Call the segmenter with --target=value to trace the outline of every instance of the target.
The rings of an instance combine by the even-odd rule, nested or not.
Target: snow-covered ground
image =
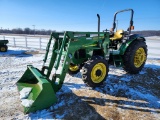
[[[15,84],[20,78],[23,74],[26,69],[28,64],[32,64],[35,68],[41,69],[42,63],[43,63],[44,51],[38,51],[35,49],[29,49],[9,47],[8,52],[4,53],[0,53],[0,117],[2,119],[65,119],[99,120],[104,119],[138,119],[143,120],[145,119],[160,120],[160,62],[160,57],[156,54],[149,56],[149,57],[143,70],[137,75],[132,75],[128,74],[121,68],[115,68],[114,66],[110,66],[109,70],[109,74],[104,84],[100,87],[93,89],[85,85],[81,79],[81,74],[79,73],[73,76],[67,75],[65,79],[64,85],[60,91],[56,93],[57,99],[58,97],[58,102],[49,108],[39,111],[25,115],[23,113],[23,109],[21,105],[20,97]],[[153,45],[154,48],[157,45]]]

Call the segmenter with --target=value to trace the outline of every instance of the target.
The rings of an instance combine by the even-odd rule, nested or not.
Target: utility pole
[[[35,35],[35,25],[32,25],[34,30],[34,37]]]

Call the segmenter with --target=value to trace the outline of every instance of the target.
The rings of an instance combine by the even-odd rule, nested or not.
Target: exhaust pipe
[[[98,32],[100,32],[100,16],[101,15],[97,14],[98,20]],[[99,34],[98,35],[99,37]]]

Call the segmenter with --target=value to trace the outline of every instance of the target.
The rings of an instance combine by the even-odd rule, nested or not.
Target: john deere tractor
[[[80,71],[82,75],[82,80],[88,85],[92,87],[96,87],[101,85],[105,81],[109,71],[109,63],[111,63],[117,67],[123,67],[126,72],[133,74],[139,73],[142,69],[146,61],[147,55],[147,49],[146,42],[145,38],[137,34],[131,34],[131,30],[135,29],[134,28],[133,23],[133,17],[134,11],[131,9],[125,9],[115,13],[113,23],[113,27],[110,31],[105,29],[103,32],[100,32],[100,17],[97,13],[98,19],[98,32],[76,32],[72,31],[58,32],[53,32],[50,37],[49,41],[47,45],[46,52],[44,59],[44,63],[41,70],[36,68],[29,64],[26,71],[17,83],[18,90],[19,90],[21,94],[23,90],[24,91],[28,88],[29,90],[26,96],[22,100],[31,103],[27,105],[23,104],[25,113],[34,112],[34,111],[46,108],[52,105],[57,101],[55,93],[60,90],[63,84],[65,77],[67,73],[74,74]],[[116,25],[116,14],[123,12],[127,12],[131,12],[131,17],[129,25],[127,31],[123,30],[119,30],[115,31]],[[52,47],[52,52],[51,56],[49,53],[50,47]],[[49,65],[47,65],[47,61],[49,61]],[[49,55],[52,57],[49,59]]]

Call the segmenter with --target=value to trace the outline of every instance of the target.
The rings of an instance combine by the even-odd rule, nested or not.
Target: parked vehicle
[[[7,45],[9,41],[7,40],[0,40],[0,52],[6,52],[8,50],[8,46]]]

